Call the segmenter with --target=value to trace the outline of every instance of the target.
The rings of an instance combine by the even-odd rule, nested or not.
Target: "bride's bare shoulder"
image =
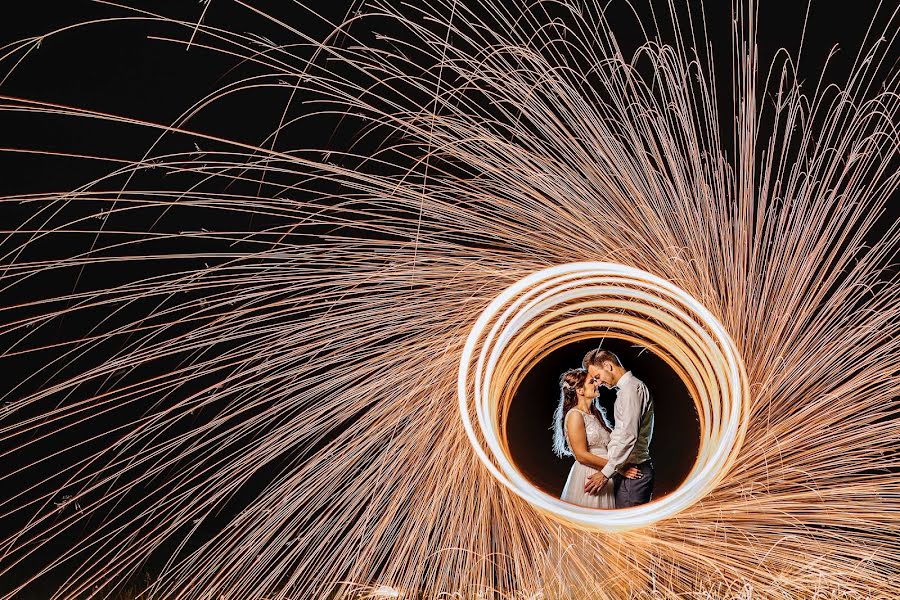
[[[566,417],[566,423],[575,422],[581,422],[583,425],[583,416],[585,413],[577,408],[572,408],[567,412]]]

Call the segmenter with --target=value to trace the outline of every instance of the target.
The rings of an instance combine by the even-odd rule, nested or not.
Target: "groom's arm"
[[[615,425],[607,448],[608,458],[607,464],[600,472],[609,479],[629,457],[636,443],[639,430],[641,408],[641,399],[634,386],[630,386],[626,389],[619,390],[614,407]]]

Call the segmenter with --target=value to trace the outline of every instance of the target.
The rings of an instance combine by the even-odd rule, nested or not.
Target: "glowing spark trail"
[[[734,4],[732,64],[715,66],[702,23],[670,6],[639,25],[647,40],[634,50],[619,41],[599,2],[438,0],[421,3],[367,1],[324,38],[303,29],[316,17],[299,3],[284,2],[288,15],[265,12],[260,1],[204,4],[203,18],[183,19],[105,3],[156,32],[155,43],[190,47],[183,60],[212,54],[230,69],[223,84],[170,124],[1,95],[3,114],[121,127],[123,135],[153,131],[159,139],[138,159],[22,147],[12,151],[109,165],[109,175],[75,189],[4,196],[0,205],[20,217],[0,240],[0,348],[10,381],[0,421],[0,521],[13,524],[0,542],[0,600],[13,599],[60,572],[66,577],[53,598],[105,598],[151,563],[160,565],[142,589],[145,598],[296,599],[342,597],[464,598],[791,597],[895,597],[900,549],[900,444],[896,399],[900,390],[900,286],[894,269],[900,229],[884,212],[897,199],[900,91],[891,52],[896,49],[897,12],[876,19],[845,84],[801,89],[789,57],[758,65],[756,2]],[[515,380],[541,356],[600,327],[660,354],[684,379],[700,411],[704,445],[688,484],[659,503],[628,511],[588,514],[539,495],[510,462],[501,427]],[[70,41],[119,24],[116,16],[0,47],[3,76],[23,70],[62,31]],[[232,120],[200,121],[230,99],[250,97],[260,109],[242,120],[281,119],[260,141],[224,134]],[[305,123],[333,117],[354,144],[308,147]],[[224,5],[243,11],[247,21],[217,23]],[[520,299],[523,312],[502,313]]]
[[[745,429],[746,376],[733,344],[718,321],[694,299],[662,279],[626,266],[603,263],[582,263],[549,268],[518,281],[492,302],[476,322],[463,350],[458,384],[460,407],[466,431],[483,463],[499,481],[539,509],[578,524],[611,531],[641,527],[676,514],[702,497],[730,467]],[[517,471],[503,442],[498,421],[513,397],[507,391],[541,358],[560,346],[596,335],[597,331],[627,340],[659,344],[659,352],[688,385],[699,404],[703,441],[700,457],[691,474],[676,492],[647,505],[627,510],[600,511],[573,506],[538,489]],[[481,346],[471,392],[477,413],[480,435],[475,432],[469,413],[469,367],[477,346]],[[481,446],[487,446],[497,464]]]

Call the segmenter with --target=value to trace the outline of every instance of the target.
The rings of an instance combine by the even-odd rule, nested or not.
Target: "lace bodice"
[[[603,426],[595,415],[581,411],[580,409],[572,408],[575,412],[581,413],[585,426],[588,449],[594,454],[605,456],[607,449],[607,445],[610,439],[610,433]],[[568,438],[568,430],[566,421],[566,433]]]

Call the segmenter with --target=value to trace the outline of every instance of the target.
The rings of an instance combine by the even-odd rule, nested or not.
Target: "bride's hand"
[[[636,467],[632,466],[623,471],[622,475],[629,479],[636,479],[641,478],[642,472]]]

